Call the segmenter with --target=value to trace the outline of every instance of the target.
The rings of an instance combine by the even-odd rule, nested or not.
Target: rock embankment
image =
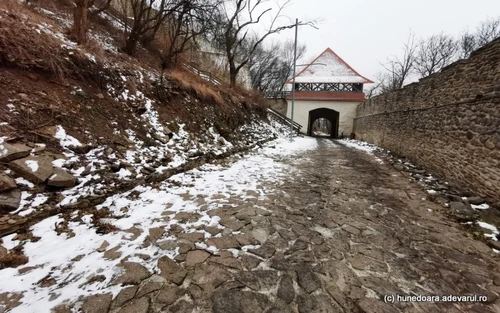
[[[77,182],[77,178],[65,170],[53,166],[53,161],[57,160],[57,156],[46,154],[42,151],[35,152],[35,149],[24,144],[23,143],[0,143],[0,163],[4,163],[11,171],[0,173],[0,213],[5,213],[17,210],[21,202],[21,192],[16,182],[15,177],[24,179],[40,188],[47,186],[62,188],[69,188],[75,186]]]

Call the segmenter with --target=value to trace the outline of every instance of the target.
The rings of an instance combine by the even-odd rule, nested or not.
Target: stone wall
[[[368,141],[401,155],[408,157],[411,161],[470,191],[487,197],[498,205],[500,201],[500,37],[486,46],[474,52],[469,59],[458,61],[437,73],[401,89],[378,96],[358,105],[357,110],[357,117],[354,122],[354,130],[357,139]]]

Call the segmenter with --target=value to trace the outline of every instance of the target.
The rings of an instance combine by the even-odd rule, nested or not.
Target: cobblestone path
[[[184,234],[181,229],[170,228],[166,233],[177,236],[178,254],[174,260],[163,256],[155,262],[156,270],[136,262],[121,262],[126,272],[115,283],[128,285],[114,297],[110,294],[97,294],[84,299],[77,308],[86,313],[207,312],[221,313],[354,312],[384,313],[401,312],[500,312],[498,298],[500,281],[498,257],[482,242],[473,238],[456,223],[445,216],[444,208],[427,200],[425,192],[389,165],[381,164],[374,156],[325,139],[318,139],[318,149],[277,160],[297,169],[279,183],[263,182],[258,187],[266,192],[266,199],[252,198],[243,201],[236,195],[223,200],[228,204],[206,212],[211,216],[220,216],[220,222],[226,229],[216,236],[221,229],[207,227],[202,230],[213,233],[214,237],[205,238],[203,233]],[[399,302],[397,295],[458,296],[475,295],[486,296],[487,302]],[[163,233],[157,236],[150,230],[151,243],[159,245],[161,241],[155,242]],[[198,216],[183,213],[179,218],[196,220]],[[68,307],[60,306],[56,312],[69,312]],[[395,295],[393,304],[386,296]],[[204,199],[198,199],[202,208]]]
[[[497,302],[500,280],[496,275],[499,263],[489,247],[465,233],[458,224],[449,220],[440,212],[443,208],[427,200],[423,191],[389,166],[377,163],[375,158],[361,151],[350,149],[329,140],[320,140],[318,149],[283,161],[299,169],[280,186],[264,185],[260,187],[273,191],[264,202],[256,200],[257,205],[266,207],[268,211],[254,210],[250,207],[223,208],[212,212],[219,215],[223,224],[242,234],[224,236],[209,243],[221,249],[219,255],[209,256],[200,251],[188,251],[181,276],[173,263],[164,267],[173,274],[166,279],[175,282],[152,297],[152,308],[167,290],[185,298],[168,307],[167,312],[257,313],[305,312],[500,312],[500,306]],[[489,303],[449,303],[407,302],[383,303],[386,295],[486,295]],[[257,250],[238,251],[237,256],[223,249],[234,249],[247,244],[261,244]],[[140,305],[141,298],[135,293],[136,305]]]

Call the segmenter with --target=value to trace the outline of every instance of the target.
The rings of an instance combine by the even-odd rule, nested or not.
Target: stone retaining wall
[[[473,192],[487,197],[495,203],[500,205],[500,37],[486,46],[474,52],[469,59],[458,61],[437,73],[398,90],[375,97],[357,106],[357,117],[354,122],[354,130],[357,139],[368,141],[399,154],[407,157],[413,162]]]

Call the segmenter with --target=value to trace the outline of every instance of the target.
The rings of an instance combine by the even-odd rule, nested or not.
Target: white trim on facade
[[[327,108],[339,112],[339,117],[338,136],[349,136],[353,131],[353,122],[356,115],[356,107],[361,102],[335,101],[326,101],[304,100],[295,100],[294,111],[294,116],[293,120],[302,126],[301,132],[307,134],[308,130],[309,116],[309,111],[320,108]],[[291,118],[291,100],[287,100],[287,117]]]

